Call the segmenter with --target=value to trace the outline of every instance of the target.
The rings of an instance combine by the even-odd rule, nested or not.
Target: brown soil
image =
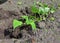
[[[19,40],[15,40],[15,41],[13,41],[13,43],[20,43],[21,42],[21,43],[24,43],[27,42],[27,43],[35,43],[36,42],[36,43],[60,43],[60,9],[57,9],[55,13],[50,15],[50,18],[51,16],[55,17],[55,20],[54,21],[50,21],[49,18],[47,18],[47,21],[43,21],[38,23],[39,24],[39,26],[41,29],[37,29],[37,31],[34,32],[34,31],[31,31],[30,30],[28,31],[28,29],[26,29],[26,27],[25,28],[20,28],[20,27],[17,28],[17,30],[13,31],[12,22],[13,22],[13,19],[18,19],[18,21],[21,15],[25,15],[26,12],[25,12],[25,9],[23,11],[21,9],[25,8],[27,6],[29,7],[33,3],[34,0],[21,0],[23,3],[21,6],[19,5],[19,8],[18,9],[20,9],[20,14],[18,13],[18,10],[16,10],[17,9],[16,7],[18,6],[15,7],[14,5],[16,5],[17,2],[17,0],[11,0],[14,3],[14,5],[7,2],[7,3],[6,2],[3,4],[0,5],[0,39],[11,39],[14,38],[14,39],[19,39]],[[40,0],[39,1],[47,3],[48,5],[53,4],[53,6],[55,6],[55,8],[58,8],[58,4],[60,4],[60,0],[57,1],[57,0],[42,0],[42,1]],[[11,43],[12,41],[8,40],[8,41],[5,40],[5,41],[1,41],[1,43],[3,43],[3,42],[5,43],[5,41],[6,41],[6,43],[8,42],[9,43],[9,41],[10,41],[10,43]],[[21,30],[20,32],[19,30]],[[38,1],[38,0],[35,1]],[[34,41],[36,41],[34,42]],[[15,9],[15,10],[14,9]],[[14,11],[13,10],[14,10]],[[30,12],[29,12],[30,13]],[[18,34],[17,34],[18,33]],[[19,41],[20,41],[20,42]],[[32,41],[32,42],[31,42]]]

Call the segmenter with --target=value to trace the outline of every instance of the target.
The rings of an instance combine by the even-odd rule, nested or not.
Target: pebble
[[[44,22],[40,22],[38,23],[40,28],[44,28],[46,24]]]

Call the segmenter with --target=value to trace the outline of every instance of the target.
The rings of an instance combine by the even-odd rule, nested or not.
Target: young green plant
[[[43,5],[41,2],[36,3],[35,1],[35,3],[32,7],[31,5],[31,11],[35,16],[36,12],[38,16],[39,15],[41,19],[41,15],[43,19],[42,20],[46,18],[48,18],[46,17],[50,14],[48,13],[54,13],[55,12],[55,8],[53,7],[49,8],[47,4],[44,3]],[[39,7],[36,6],[40,5],[39,6]]]
[[[20,27],[25,24],[27,25],[31,25],[32,29],[32,30],[36,30],[36,25],[34,20],[28,18],[28,16],[21,16],[23,17],[21,18],[26,20],[24,24],[22,21],[19,21],[15,19],[13,21],[13,28],[16,29],[16,27],[20,26]]]

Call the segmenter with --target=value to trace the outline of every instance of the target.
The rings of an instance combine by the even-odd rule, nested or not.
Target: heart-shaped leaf
[[[21,26],[23,23],[22,22],[15,19],[13,21],[13,28],[16,29],[16,27]]]

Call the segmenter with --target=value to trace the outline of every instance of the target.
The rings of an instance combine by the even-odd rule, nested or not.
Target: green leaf
[[[30,19],[28,19],[28,16],[22,16],[22,18],[26,19],[26,24],[29,25],[29,23],[32,27],[32,30],[36,30],[36,26],[34,22],[36,22],[34,20]]]
[[[38,13],[42,15],[46,12],[45,11],[43,7],[39,7],[39,12]]]
[[[47,14],[50,10],[50,8],[46,7],[45,6],[45,11]]]
[[[29,19],[35,20],[35,16],[29,16]]]
[[[50,10],[50,8],[46,7],[39,7],[39,12],[38,13],[42,15],[48,14],[48,13]]]
[[[53,13],[56,11],[53,9],[52,8],[50,12]]]
[[[51,17],[50,20],[53,21],[56,19],[53,17]]]
[[[27,19],[28,19],[28,16],[22,16],[22,18]]]
[[[53,7],[51,7],[50,12],[53,13],[55,12],[55,8]]]
[[[15,29],[17,27],[22,25],[23,23],[22,22],[15,19],[13,21],[13,28]]]
[[[38,13],[38,11],[39,11],[37,7],[33,6],[31,8],[31,12],[34,13]]]
[[[26,24],[29,25],[30,24],[30,20],[26,20]]]
[[[27,26],[28,25],[30,24],[32,26],[32,30],[36,30],[36,26],[34,22],[34,20],[30,20],[32,19],[26,21]]]
[[[48,7],[48,5],[44,3],[43,5],[44,7]]]
[[[28,16],[23,16],[21,17],[27,21],[28,20]]]
[[[31,22],[32,30],[36,30],[36,24],[33,22]]]

